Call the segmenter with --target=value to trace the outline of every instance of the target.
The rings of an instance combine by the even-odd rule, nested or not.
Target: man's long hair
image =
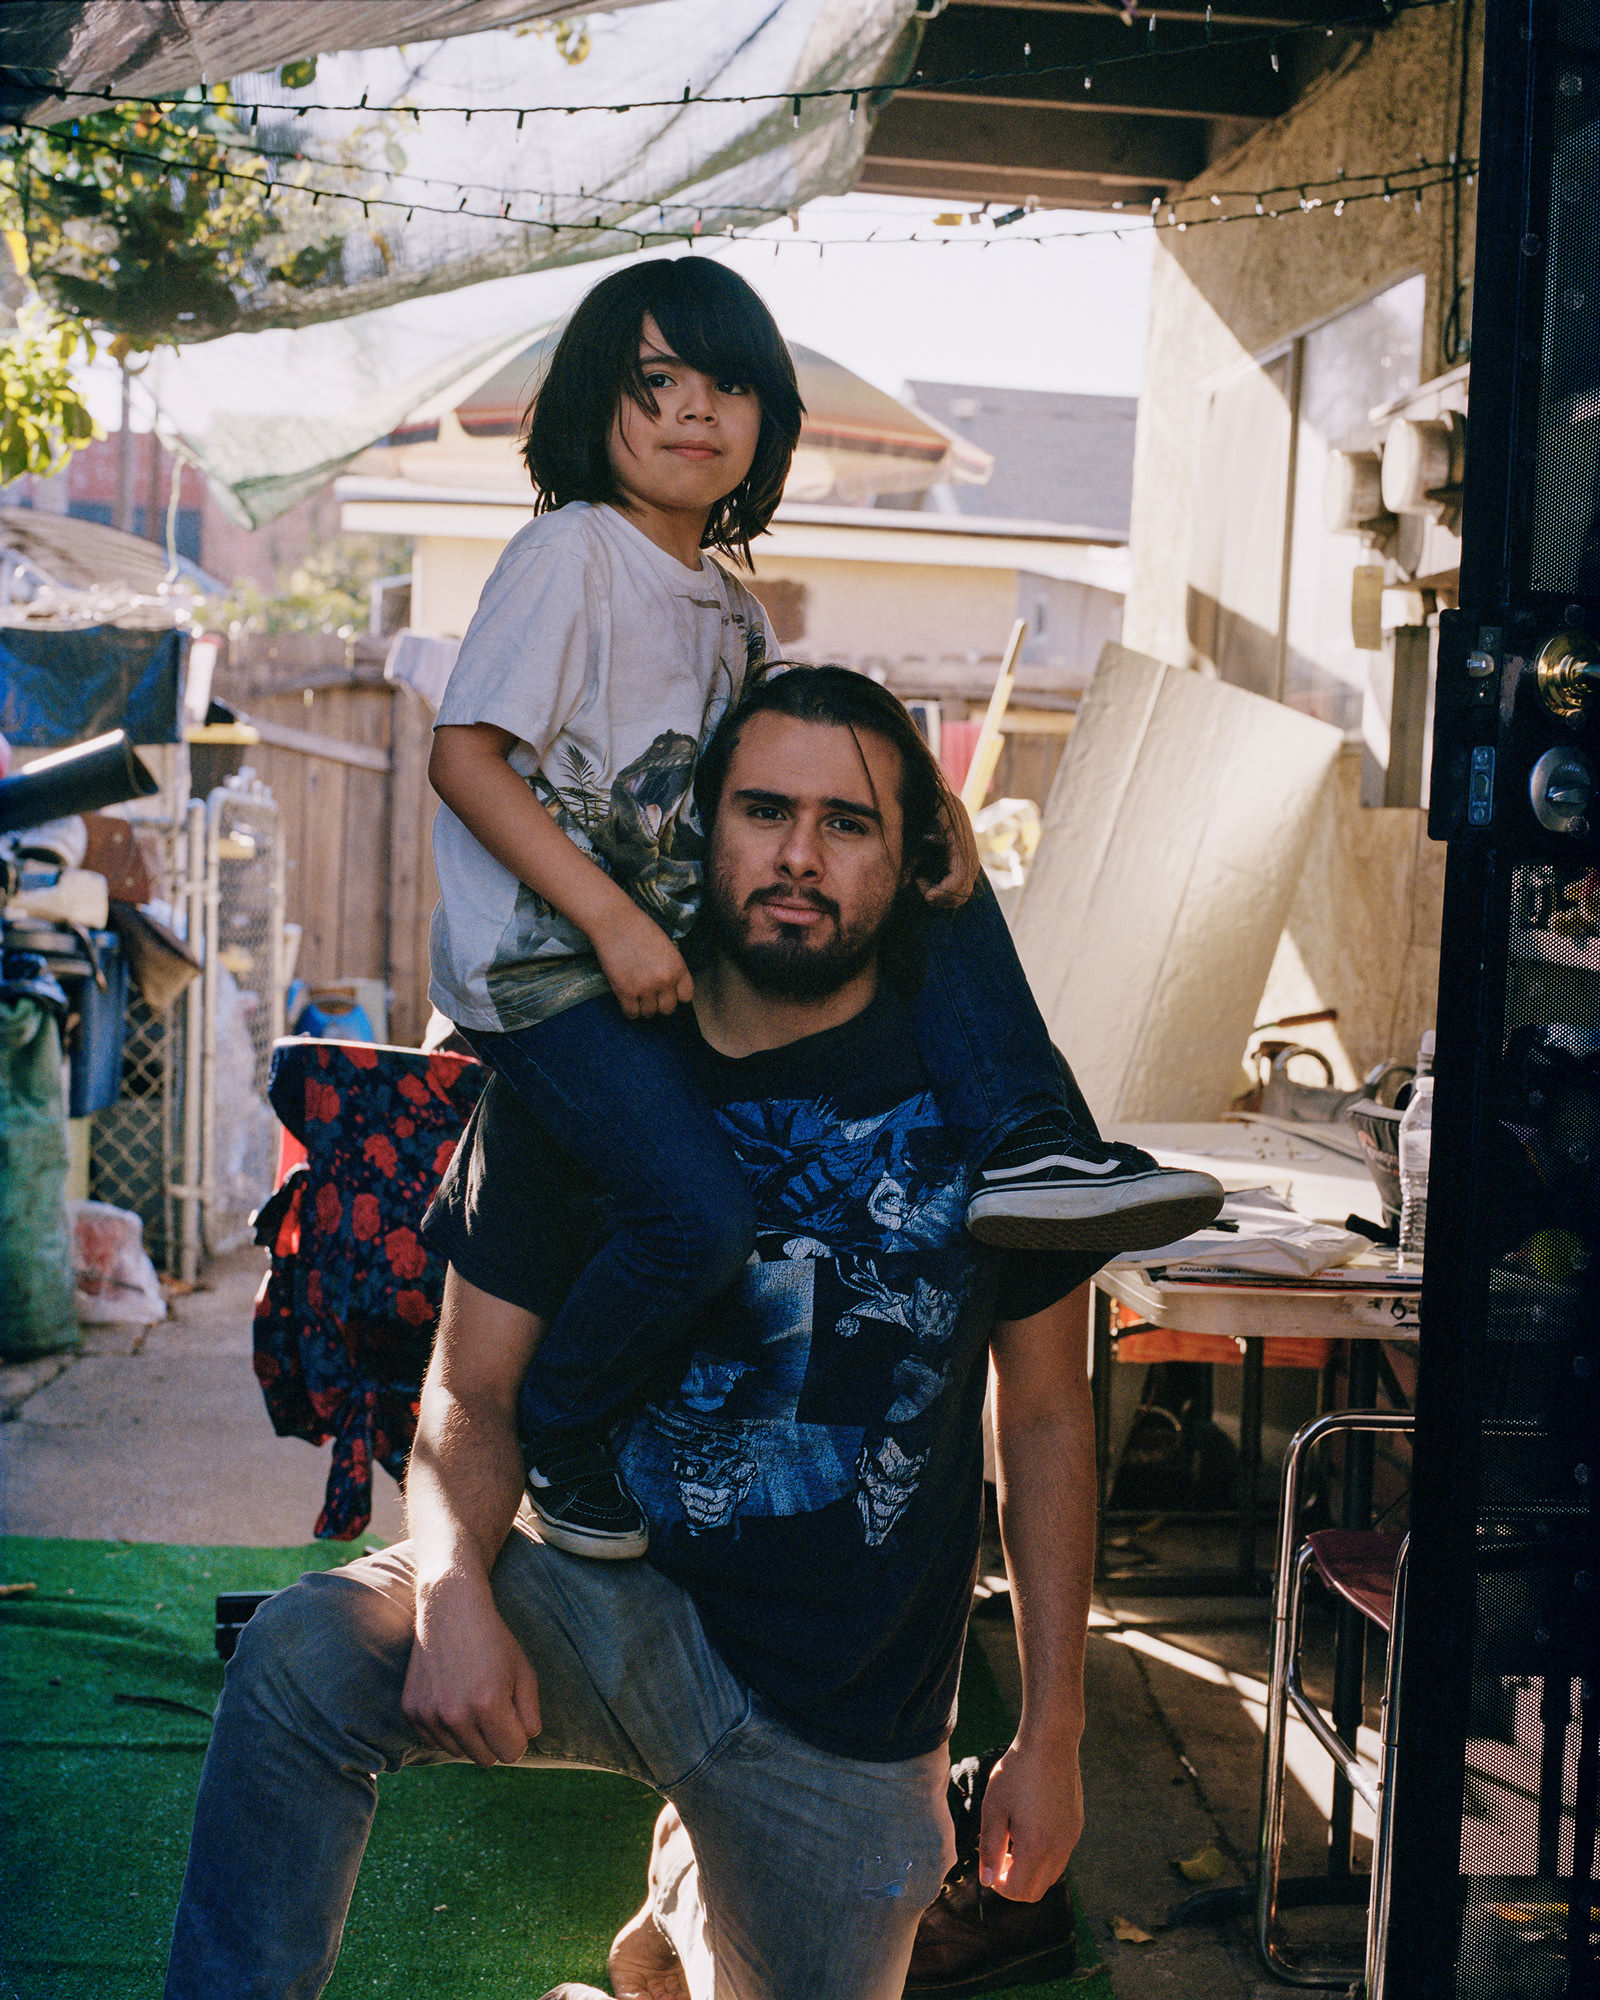
[[[951,883],[954,901],[963,901],[976,881],[979,867],[970,821],[908,710],[893,694],[864,675],[838,665],[813,666],[775,661],[727,712],[701,756],[695,778],[696,808],[709,845],[732,759],[744,729],[753,716],[767,711],[803,721],[872,732],[898,751],[900,770],[898,793],[902,824],[902,885],[879,941],[879,960],[887,978],[902,991],[914,989],[924,974],[923,934],[929,912],[923,885]]]
[[[735,382],[753,391],[760,404],[761,422],[754,459],[744,481],[710,510],[701,543],[750,568],[750,540],[766,531],[781,497],[805,414],[792,357],[769,311],[755,290],[732,270],[701,258],[687,256],[670,260],[653,259],[613,274],[586,294],[566,324],[527,413],[522,455],[538,492],[536,512],[549,512],[576,500],[612,504],[622,499],[608,451],[612,426],[623,396],[653,417],[659,409],[641,370],[639,351],[644,318],[651,316],[669,348],[682,361],[717,380]]]

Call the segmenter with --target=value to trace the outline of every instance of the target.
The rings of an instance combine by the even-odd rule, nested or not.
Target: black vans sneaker
[[[1216,1178],[1199,1171],[1161,1168],[1151,1156],[1130,1145],[1089,1139],[1047,1114],[1041,1114],[1004,1140],[984,1163],[965,1218],[969,1232],[982,1243],[1002,1248],[1083,1252],[1111,1257],[1176,1241],[1211,1223],[1221,1208],[1225,1192]]]
[[[606,1440],[591,1435],[563,1436],[556,1434],[535,1448],[528,1466],[527,1489],[541,1540],[572,1555],[608,1560],[632,1559],[644,1556],[649,1545],[648,1523],[642,1508],[623,1477]]]

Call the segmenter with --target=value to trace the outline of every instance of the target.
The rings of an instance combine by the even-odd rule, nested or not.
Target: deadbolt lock
[[[1595,771],[1583,751],[1571,745],[1547,750],[1536,763],[1530,776],[1530,801],[1539,823],[1549,831],[1585,837],[1590,829],[1587,815],[1596,791]]]

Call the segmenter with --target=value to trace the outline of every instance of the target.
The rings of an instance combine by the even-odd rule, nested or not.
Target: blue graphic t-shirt
[[[736,1060],[719,1056],[694,1034],[695,1060],[714,1110],[751,1182],[758,1215],[758,1248],[741,1282],[702,1315],[681,1380],[631,1419],[619,1438],[622,1465],[651,1522],[650,1560],[689,1591],[726,1661],[802,1735],[839,1754],[884,1761],[924,1753],[949,1733],[978,1552],[982,1498],[981,1416],[991,1324],[1041,1311],[1092,1274],[1063,1258],[986,1253],[965,1233],[966,1175],[928,1088],[903,1007],[887,992],[850,1023],[791,1045]]]

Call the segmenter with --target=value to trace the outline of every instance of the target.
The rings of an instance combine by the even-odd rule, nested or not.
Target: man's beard
[[[854,926],[844,926],[838,904],[814,892],[774,887],[748,897],[742,910],[736,909],[725,877],[714,874],[707,885],[706,918],[711,943],[744,977],[755,990],[771,997],[802,1001],[827,998],[844,987],[874,962],[888,908],[868,912]],[[766,901],[777,899],[806,902],[834,920],[827,941],[812,943],[813,927],[779,925],[779,936],[759,943],[750,937],[753,913]]]

